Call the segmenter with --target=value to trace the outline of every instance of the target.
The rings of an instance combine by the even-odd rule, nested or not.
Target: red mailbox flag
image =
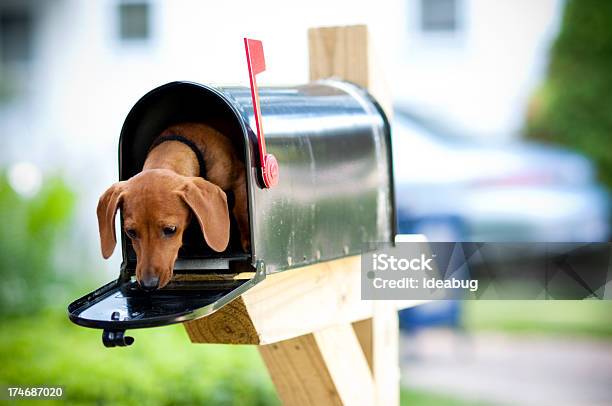
[[[266,188],[270,188],[278,183],[279,173],[278,163],[274,155],[266,153],[265,141],[262,124],[259,99],[256,79],[256,75],[265,71],[265,62],[262,41],[244,38],[245,49],[249,74],[251,93],[258,138],[260,165],[264,186]]]

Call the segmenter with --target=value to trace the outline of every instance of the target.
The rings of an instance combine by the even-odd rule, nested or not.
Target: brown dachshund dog
[[[249,251],[250,241],[245,168],[228,138],[209,126],[195,123],[186,123],[172,126],[161,133],[148,154],[142,171],[128,180],[115,183],[100,198],[97,210],[102,255],[105,259],[111,256],[116,244],[114,221],[117,209],[121,207],[125,234],[131,239],[137,258],[136,277],[141,287],[147,291],[163,287],[170,281],[184,232],[193,217],[197,219],[207,244],[218,253],[224,251],[229,243],[230,225],[228,205],[225,191],[233,191],[235,198],[233,213],[239,229],[242,248]],[[203,161],[205,168],[199,168]],[[206,179],[199,177],[205,173]]]

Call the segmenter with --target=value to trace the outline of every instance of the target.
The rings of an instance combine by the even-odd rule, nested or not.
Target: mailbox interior
[[[209,314],[246,291],[265,277],[264,265],[257,267],[250,252],[246,253],[242,250],[235,221],[231,215],[230,244],[224,252],[218,253],[207,247],[197,222],[193,221],[184,234],[184,244],[179,253],[172,281],[163,289],[150,293],[145,293],[138,288],[135,276],[136,256],[129,239],[121,229],[120,233],[123,258],[120,275],[118,279],[75,301],[68,308],[71,321],[87,327],[121,330],[128,328],[151,327],[186,321]],[[248,126],[244,124],[239,111],[223,94],[212,88],[189,82],[172,82],[153,90],[141,98],[128,114],[121,132],[119,147],[119,180],[127,180],[141,171],[152,141],[168,126],[183,122],[200,122],[210,125],[229,137],[245,165],[247,172],[247,185],[249,200],[249,211],[251,206],[252,180],[257,171],[253,167],[253,142],[256,138]],[[232,204],[233,197],[228,195],[228,204]]]
[[[149,149],[154,139],[164,130],[171,125],[183,122],[195,122],[204,123],[216,129],[230,138],[239,156],[243,158],[248,173],[254,161],[251,151],[250,128],[244,125],[238,112],[233,104],[227,103],[225,95],[212,88],[189,82],[173,82],[157,88],[142,97],[127,116],[121,133],[119,153],[119,172],[120,180],[127,180],[141,171]],[[185,232],[183,243],[175,269],[179,271],[214,270],[229,269],[230,265],[250,263],[250,253],[245,253],[240,246],[239,235],[234,218],[230,215],[231,221],[230,243],[224,252],[218,253],[210,249],[205,242],[197,222],[193,221]],[[136,264],[136,257],[129,238],[121,230],[121,239],[126,272],[133,272]],[[247,175],[247,186],[250,204],[251,187],[251,176]],[[228,203],[233,205],[233,196],[229,194]]]

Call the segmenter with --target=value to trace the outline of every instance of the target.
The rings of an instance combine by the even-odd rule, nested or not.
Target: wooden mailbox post
[[[257,344],[283,405],[399,405],[398,325],[397,308],[415,305],[419,302],[367,301],[361,299],[360,286],[360,256],[353,256],[269,275],[265,280],[210,316],[183,323],[192,343]],[[315,80],[333,77],[350,81],[368,89],[391,116],[390,101],[384,92],[385,88],[374,62],[367,26],[357,26],[316,28],[309,30],[310,79]]]

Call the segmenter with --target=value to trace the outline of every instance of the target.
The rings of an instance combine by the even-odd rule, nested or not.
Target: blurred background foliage
[[[10,185],[4,170],[0,174],[0,225],[0,272],[0,315],[18,315],[29,314],[52,303],[57,303],[58,298],[68,298],[67,288],[73,284],[66,271],[61,269],[56,255],[71,255],[61,250],[60,245],[66,241],[73,217],[76,195],[58,175],[48,176],[44,181],[41,189],[34,197],[28,197],[18,194]]]
[[[569,0],[566,5],[560,32],[550,52],[550,61],[546,80],[536,93],[531,101],[528,114],[527,132],[530,137],[541,140],[560,144],[582,152],[592,158],[598,167],[601,179],[610,187],[612,182],[612,82],[612,2],[595,0]]]
[[[268,375],[254,346],[192,345],[181,325],[135,331],[136,343],[130,348],[106,349],[101,345],[101,331],[74,326],[67,318],[64,311],[45,311],[30,317],[14,319],[8,326],[0,330],[0,359],[6,367],[0,368],[0,384],[31,386],[42,385],[63,385],[68,404],[182,405],[274,405],[278,402]]]

